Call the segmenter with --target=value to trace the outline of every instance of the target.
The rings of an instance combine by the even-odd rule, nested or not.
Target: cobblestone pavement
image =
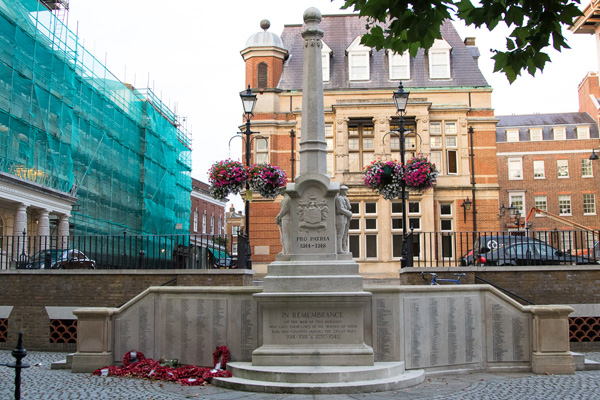
[[[22,371],[21,400],[75,400],[84,399],[105,400],[109,399],[138,400],[198,399],[233,400],[241,399],[260,400],[310,400],[355,400],[362,399],[389,400],[393,399],[478,400],[586,400],[600,398],[600,371],[577,372],[573,375],[534,375],[530,373],[467,373],[458,375],[428,376],[422,384],[402,390],[368,394],[334,395],[281,395],[240,392],[208,386],[200,387],[185,387],[178,384],[153,382],[138,379],[99,377],[88,374],[74,374],[66,370],[50,370],[50,363],[64,358],[65,354],[59,353],[29,352],[24,361],[32,366]],[[0,365],[0,399],[14,399],[14,370]],[[15,362],[9,351],[0,351],[0,363]],[[600,353],[585,353],[588,359],[600,361]]]

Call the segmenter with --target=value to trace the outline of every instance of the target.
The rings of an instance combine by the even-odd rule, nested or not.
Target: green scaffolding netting
[[[119,81],[91,54],[80,45],[78,38],[51,13],[35,0],[0,0],[0,171],[58,190],[76,194],[78,208],[71,218],[75,228],[73,234],[113,234],[125,231],[135,234],[189,233],[191,179],[191,147],[189,135],[180,129],[176,115],[149,90],[138,90]]]

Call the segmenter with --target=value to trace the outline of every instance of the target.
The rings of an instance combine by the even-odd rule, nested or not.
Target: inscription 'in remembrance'
[[[280,316],[280,320],[276,323],[268,325],[272,335],[283,336],[287,340],[300,340],[323,341],[338,340],[342,339],[345,334],[357,334],[358,325],[352,321],[346,320],[342,311],[294,311],[292,312],[282,312]]]

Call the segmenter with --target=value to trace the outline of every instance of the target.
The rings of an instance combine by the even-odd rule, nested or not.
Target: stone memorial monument
[[[343,230],[352,214],[344,196],[340,196],[340,185],[331,181],[326,172],[327,168],[321,54],[323,33],[319,28],[321,14],[316,8],[310,8],[303,14],[306,27],[302,34],[304,42],[302,125],[302,138],[300,144],[300,173],[295,183],[288,183],[278,218],[284,251],[269,266],[262,293],[255,295],[262,318],[262,345],[253,352],[252,365],[301,365],[305,366],[344,365],[374,365],[373,349],[365,343],[370,317],[367,305],[371,294],[364,291],[358,265],[347,251]]]
[[[287,185],[279,214],[275,221],[279,227],[283,249],[274,262],[269,265],[262,292],[254,295],[258,305],[259,347],[253,352],[251,365],[233,365],[234,376],[247,376],[252,369],[260,368],[259,381],[279,381],[278,375],[285,366],[291,368],[288,372],[296,375],[297,383],[304,383],[309,391],[318,382],[340,383],[352,388],[352,381],[364,381],[370,372],[371,380],[384,378],[386,387],[397,387],[404,379],[404,362],[375,363],[372,341],[371,293],[364,291],[358,265],[348,250],[348,226],[352,215],[346,187],[332,181],[326,173],[327,169],[321,53],[323,32],[319,28],[321,13],[315,8],[310,8],[304,12],[305,30],[301,33],[304,40],[302,120],[300,150],[300,172],[295,182]],[[305,367],[327,367],[321,375],[314,368],[311,374],[301,373]],[[418,383],[423,371],[409,374],[411,384]],[[342,368],[361,367],[353,370],[353,374]]]

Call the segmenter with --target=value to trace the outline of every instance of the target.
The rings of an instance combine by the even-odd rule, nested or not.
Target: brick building
[[[226,235],[231,235],[231,256],[237,256],[238,250],[237,237],[241,230],[245,222],[244,218],[244,214],[236,211],[234,206],[231,204],[229,211],[225,215],[225,231]]]
[[[325,129],[328,151],[328,172],[333,180],[347,186],[354,213],[350,234],[350,247],[364,277],[397,276],[401,249],[402,234],[400,201],[388,201],[370,191],[363,183],[362,168],[375,159],[399,159],[400,139],[389,132],[399,126],[392,95],[401,81],[410,94],[406,117],[406,159],[419,152],[428,155],[441,171],[437,187],[424,193],[411,193],[408,203],[408,220],[415,233],[448,232],[479,230],[497,230],[498,185],[495,162],[485,161],[495,158],[495,120],[491,106],[491,88],[477,66],[478,50],[472,37],[462,41],[450,21],[443,24],[442,38],[428,52],[420,51],[416,57],[371,49],[360,44],[360,37],[365,31],[365,21],[354,15],[324,15],[319,28],[324,31],[322,57],[325,112]],[[301,123],[303,44],[301,25],[286,25],[280,37],[268,31],[268,22],[262,21],[263,31],[250,37],[241,53],[246,63],[246,82],[258,96],[252,129],[268,140],[253,140],[252,162],[268,161],[285,169],[290,181],[299,170],[298,153]],[[257,274],[266,272],[266,266],[281,249],[278,231],[274,219],[280,208],[279,201],[265,201],[254,194],[250,213],[252,257]],[[417,254],[428,254],[449,259],[457,257],[452,238],[443,243],[426,244],[417,238],[414,249]],[[462,205],[468,197],[475,204],[464,219]]]
[[[225,213],[226,201],[220,201],[213,198],[210,194],[210,185],[193,178],[192,179],[191,208],[190,225],[190,234],[200,234],[221,235],[225,234]]]
[[[499,203],[517,208],[522,217],[518,222],[520,228],[524,227],[524,217],[533,206],[564,218],[569,221],[595,229],[600,229],[596,203],[600,187],[597,181],[600,171],[600,166],[589,159],[592,150],[598,146],[599,141],[598,124],[587,112],[572,113],[500,116],[496,131],[498,170],[498,181],[501,188]],[[537,214],[530,219],[530,228],[537,231],[572,230],[573,226]],[[501,230],[514,230],[518,228],[514,217],[507,213],[501,217]],[[572,248],[572,243],[562,243],[567,248]]]
[[[232,247],[213,242],[213,235],[220,236],[225,236],[225,213],[226,201],[220,201],[213,198],[210,194],[210,185],[193,178],[192,179],[191,206],[190,221],[190,244],[191,250],[192,268],[206,268],[211,264],[210,260],[227,257],[223,253],[211,254],[215,251],[225,251],[230,254]]]

